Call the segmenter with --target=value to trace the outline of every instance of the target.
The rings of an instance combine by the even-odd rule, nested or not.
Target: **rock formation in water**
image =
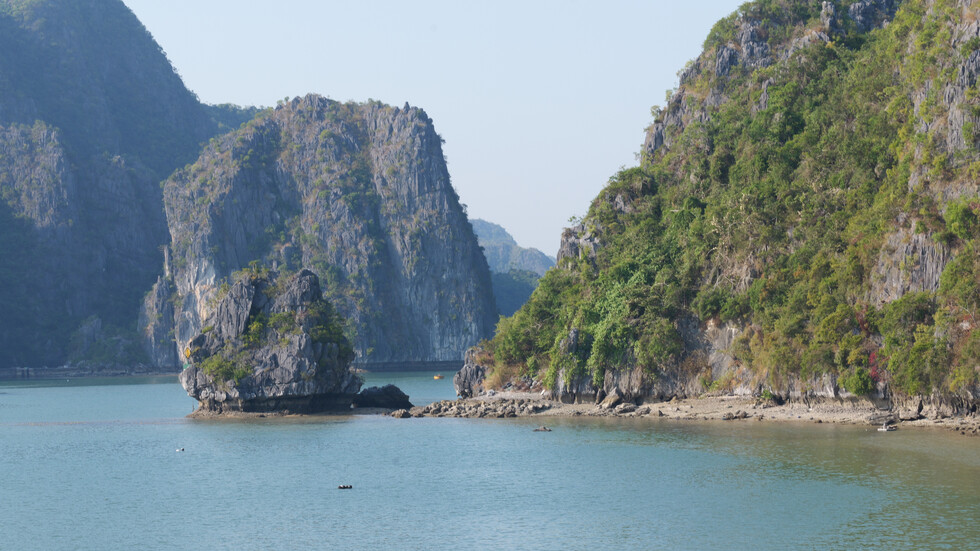
[[[239,412],[282,412],[303,413],[349,409],[362,383],[350,368],[354,350],[343,333],[341,321],[329,303],[324,300],[317,276],[306,269],[290,276],[257,270],[241,273],[238,280],[213,298],[215,302],[204,319],[205,328],[187,343],[185,353],[190,365],[180,374],[180,382],[192,397],[199,400],[199,411],[216,413]]]
[[[410,401],[408,396],[399,388],[392,384],[388,384],[382,387],[371,387],[364,389],[355,397],[353,402],[356,407],[371,408],[379,408],[396,410],[399,409],[409,409],[414,406]]]
[[[490,269],[498,313],[504,316],[510,316],[525,303],[537,285],[538,280],[551,267],[555,264],[554,260],[537,249],[520,247],[514,239],[502,226],[474,218],[471,222]]]
[[[611,393],[629,399],[719,392],[774,395],[795,399],[868,399],[913,415],[976,411],[980,399],[980,254],[980,198],[977,176],[980,165],[980,20],[975,3],[967,0],[863,0],[858,2],[770,0],[748,3],[713,27],[699,56],[680,73],[680,84],[648,129],[641,165],[613,175],[579,226],[564,231],[557,269],[549,271],[528,303],[511,318],[503,320],[480,366],[497,381],[529,376],[563,400],[591,400]]]
[[[163,276],[146,298],[144,319],[157,361],[185,361],[187,344],[204,326],[206,306],[237,271],[252,264],[290,270],[308,267],[320,276],[326,296],[348,321],[359,366],[388,362],[459,361],[467,347],[490,335],[496,319],[488,267],[449,178],[438,135],[423,110],[412,107],[396,108],[376,103],[340,103],[311,94],[265,111],[239,130],[211,141],[195,163],[171,175],[164,188],[167,218],[172,241]],[[177,348],[163,336],[175,335]],[[177,305],[171,316],[168,303]]]
[[[94,360],[124,363],[144,360],[139,347],[126,346],[123,354],[111,354],[120,338],[136,343],[135,322],[142,297],[157,276],[168,236],[159,181],[197,155],[199,144],[223,129],[215,114],[234,126],[243,115],[236,110],[204,106],[187,90],[152,37],[121,1],[0,0],[0,167],[0,300],[5,310],[0,322],[0,366],[60,365],[66,361]]]

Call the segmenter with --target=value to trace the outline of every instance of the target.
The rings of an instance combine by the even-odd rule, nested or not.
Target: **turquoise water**
[[[183,418],[195,404],[172,379],[151,380],[46,382],[0,384],[0,549],[787,549],[976,549],[980,538],[980,440],[927,429],[880,433],[860,427],[758,423],[705,423],[634,419],[548,419],[553,433],[533,433],[540,420],[395,419],[377,416],[342,416],[244,421],[196,421]],[[452,396],[451,380],[433,381],[430,374],[368,374],[368,385],[392,381],[406,388],[415,403]]]

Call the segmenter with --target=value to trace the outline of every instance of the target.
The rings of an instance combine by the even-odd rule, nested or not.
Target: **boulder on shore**
[[[410,409],[414,406],[409,400],[409,396],[396,386],[392,384],[388,384],[382,387],[375,386],[362,390],[359,394],[355,396],[353,402],[356,407],[368,407],[389,409],[396,410],[406,410]]]

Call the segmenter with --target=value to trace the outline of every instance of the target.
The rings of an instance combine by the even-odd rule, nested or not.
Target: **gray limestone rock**
[[[821,26],[822,30],[828,33],[836,33],[840,31],[840,23],[834,2],[828,1],[822,1],[820,17]]]
[[[191,363],[178,377],[188,394],[200,402],[200,410],[220,413],[233,411],[308,413],[349,407],[362,382],[350,369],[353,352],[330,305],[321,298],[318,277],[307,269],[295,275],[253,274],[235,283],[206,316],[207,327],[188,343],[185,353]]]
[[[848,15],[854,22],[856,27],[859,32],[866,32],[885,25],[893,17],[901,1],[889,0],[861,0],[852,4],[848,8]]]
[[[637,409],[636,405],[630,402],[618,404],[613,410],[615,414],[623,414],[635,412]]]
[[[599,407],[603,409],[608,409],[616,407],[621,402],[622,398],[618,393],[614,391],[606,396],[600,403]]]
[[[869,293],[869,300],[872,304],[879,305],[896,300],[910,292],[933,291],[938,290],[940,277],[946,265],[951,259],[950,251],[947,246],[934,240],[932,236],[903,228],[890,235],[881,250],[876,268],[871,277],[871,287]]]
[[[181,307],[175,312],[175,334],[179,353],[204,326],[202,309],[234,274],[254,263],[293,270],[308,267],[319,275],[326,295],[352,324],[358,364],[431,361],[458,361],[466,349],[490,335],[497,320],[489,270],[449,177],[439,137],[427,115],[419,108],[400,109],[378,103],[342,104],[313,94],[286,102],[208,145],[194,164],[173,174],[164,185],[164,201],[172,239],[173,279]]]
[[[754,69],[759,68],[766,67],[772,64],[773,60],[770,54],[770,49],[769,45],[763,37],[759,22],[748,20],[742,20],[738,32],[738,39],[741,50],[739,57],[739,61],[747,67]]]
[[[478,358],[483,348],[475,347],[466,351],[464,365],[462,369],[454,375],[453,382],[454,388],[458,396],[465,398],[473,397],[479,394],[483,391],[483,381],[486,375],[486,368],[478,363]]]
[[[143,346],[152,366],[172,367],[177,365],[177,351],[173,336],[173,328],[174,308],[171,300],[174,291],[172,282],[160,276],[145,299],[141,308],[138,326],[143,329]]]
[[[562,260],[576,261],[580,258],[584,258],[594,266],[596,254],[601,245],[598,237],[594,232],[592,228],[588,228],[583,223],[571,228],[565,228],[562,235],[560,247],[557,256],[558,265],[562,265]]]

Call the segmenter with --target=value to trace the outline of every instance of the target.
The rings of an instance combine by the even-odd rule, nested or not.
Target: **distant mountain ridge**
[[[519,246],[514,238],[500,225],[480,219],[471,219],[470,221],[477,236],[491,271],[505,273],[513,269],[531,271],[542,277],[550,267],[555,266],[555,260],[536,248],[524,248]]]
[[[556,262],[536,248],[521,248],[516,241],[502,226],[480,219],[473,219],[471,222],[492,273],[493,289],[498,312],[504,316],[510,316],[526,302],[538,284],[538,279]]]

